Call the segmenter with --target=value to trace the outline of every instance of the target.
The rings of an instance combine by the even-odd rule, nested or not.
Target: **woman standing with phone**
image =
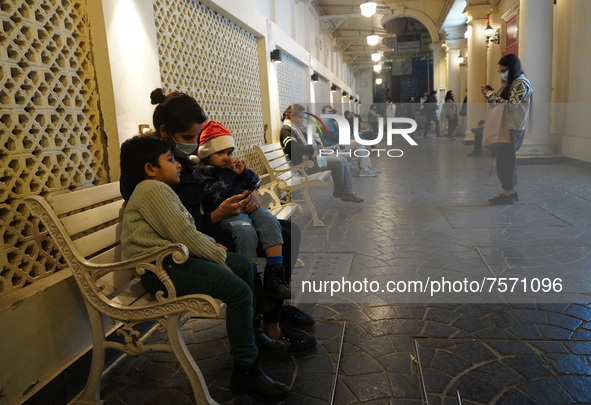
[[[525,75],[519,58],[513,54],[508,54],[498,61],[498,72],[503,83],[498,91],[494,92],[486,85],[481,86],[481,90],[489,104],[507,104],[510,142],[502,145],[495,149],[497,166],[497,174],[503,190],[501,194],[488,200],[491,205],[511,205],[520,200],[516,191],[517,179],[516,154],[523,142],[527,119],[530,113],[532,94],[532,87]]]

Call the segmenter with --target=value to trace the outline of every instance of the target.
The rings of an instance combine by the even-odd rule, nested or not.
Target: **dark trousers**
[[[253,327],[254,312],[253,301],[253,273],[250,261],[247,257],[236,253],[228,252],[226,262],[231,271],[218,264],[201,258],[191,257],[184,263],[178,265],[170,258],[165,259],[164,264],[166,270],[177,291],[178,296],[193,294],[206,294],[223,301],[227,305],[226,314],[226,323],[227,333],[230,344],[230,352],[235,361],[242,366],[251,366],[258,356]],[[142,277],[142,284],[147,291],[154,294],[158,291],[166,291],[163,285],[154,273],[148,271]]]
[[[440,125],[439,120],[436,115],[431,115],[427,114],[426,121],[424,127],[424,136],[428,136],[427,135],[431,127],[431,121],[435,122],[436,130],[436,136],[440,136]]]
[[[455,116],[449,116],[447,117],[448,123],[448,131],[447,136],[452,137],[458,124],[458,119],[457,115]]]
[[[282,228],[281,232],[284,243],[282,251],[284,267],[285,271],[286,281],[289,285],[291,278],[291,274],[295,266],[298,257],[301,240],[301,231],[297,224],[295,224],[288,220],[279,220],[280,224]],[[212,236],[218,242],[225,246],[231,251],[235,251],[235,246],[230,234],[219,226],[215,226]],[[283,305],[283,300],[274,300],[275,305],[275,309],[263,315],[264,322],[271,323],[277,323],[280,319],[281,309]],[[259,243],[258,252],[258,257],[265,257],[265,253]]]
[[[516,152],[519,150],[523,142],[525,130],[510,130],[510,143],[500,146],[495,149],[495,153],[497,166],[497,175],[501,183],[503,190],[513,190],[517,184]]]

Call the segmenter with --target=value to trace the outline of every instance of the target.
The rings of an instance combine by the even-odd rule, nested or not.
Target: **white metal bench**
[[[173,352],[186,374],[192,387],[196,404],[218,404],[211,398],[203,377],[181,335],[179,318],[181,314],[187,311],[197,317],[212,318],[221,316],[218,302],[210,296],[199,294],[177,297],[175,288],[162,265],[163,260],[171,254],[176,263],[183,263],[188,257],[188,249],[182,244],[172,244],[156,253],[131,260],[121,261],[120,233],[123,210],[123,201],[117,182],[47,198],[31,196],[24,199],[32,213],[39,218],[57,244],[64,259],[71,270],[84,298],[92,329],[93,350],[91,372],[85,388],[71,403],[78,405],[100,404],[100,384],[105,358],[105,349],[116,349],[132,356],[154,351]],[[140,333],[135,327],[144,321],[156,321],[159,329],[168,333],[169,344],[145,344],[140,339]],[[154,272],[166,287],[167,292],[158,292],[155,297],[145,292],[138,277],[146,271]],[[103,314],[122,326],[116,332],[124,338],[124,344],[105,340]]]
[[[323,186],[326,179],[333,182],[329,171],[323,171],[311,174],[308,174],[305,169],[313,167],[313,162],[309,160],[293,167],[290,161],[286,156],[279,142],[265,145],[255,145],[255,149],[266,169],[271,181],[275,183],[278,190],[285,192],[287,202],[293,202],[304,201],[306,204],[312,216],[313,226],[324,226],[323,222],[318,218],[317,212],[309,196],[309,188],[312,186]],[[303,198],[298,200],[292,197],[295,191],[301,191]]]

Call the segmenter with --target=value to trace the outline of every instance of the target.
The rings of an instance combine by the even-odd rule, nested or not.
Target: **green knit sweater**
[[[199,257],[220,264],[225,263],[226,253],[224,249],[215,245],[215,240],[197,230],[191,215],[185,208],[176,194],[167,184],[154,180],[146,180],[137,185],[125,207],[121,239],[123,259],[130,259],[144,254],[153,252],[172,243],[181,243],[187,246],[191,256]]]

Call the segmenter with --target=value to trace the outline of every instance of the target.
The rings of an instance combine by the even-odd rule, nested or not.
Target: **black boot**
[[[261,354],[280,354],[286,352],[286,346],[283,341],[279,340],[272,339],[265,334],[263,330],[260,326],[256,327],[256,325],[254,329],[255,335],[255,342]]]
[[[291,291],[285,280],[285,272],[282,264],[278,263],[273,265],[265,267],[264,274],[264,287],[266,294],[275,299],[291,299]]]
[[[255,309],[257,314],[265,314],[275,309],[275,304],[271,298],[266,295],[260,275],[257,271],[254,276],[254,289]]]
[[[275,381],[266,375],[259,365],[258,360],[251,366],[241,366],[235,363],[230,382],[230,388],[232,392],[241,395],[248,395],[262,402],[277,402],[286,399],[289,394],[289,389],[285,384]]]
[[[255,335],[255,343],[259,349],[259,353],[264,354],[278,354],[282,353],[286,351],[286,347],[285,343],[281,340],[276,340],[269,337],[265,334],[261,326],[262,316],[256,316],[253,322],[253,328]]]

